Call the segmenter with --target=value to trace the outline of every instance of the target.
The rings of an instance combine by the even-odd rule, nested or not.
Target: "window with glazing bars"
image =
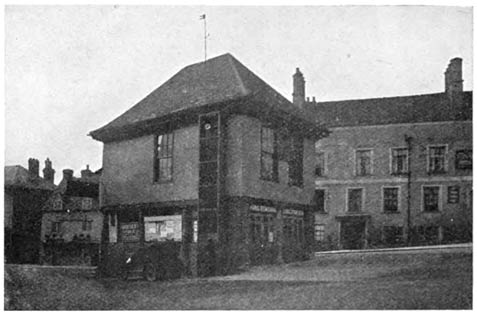
[[[325,228],[324,224],[315,224],[314,228],[315,234],[315,241],[320,242],[324,241],[325,237]]]
[[[445,144],[440,146],[430,146],[429,149],[428,161],[429,163],[428,165],[429,173],[442,173],[446,171],[445,166],[446,168],[446,148]]]
[[[397,212],[398,210],[398,188],[390,187],[388,188],[383,188],[383,208],[385,212]]]
[[[277,181],[278,179],[278,163],[276,151],[276,146],[275,135],[274,130],[268,127],[262,127],[261,132],[261,172],[260,172],[262,180]]]
[[[439,211],[439,200],[440,188],[438,187],[423,187],[423,193],[424,211],[430,212],[434,212]]]
[[[156,139],[156,149],[155,172],[155,182],[164,182],[172,180],[172,171],[173,149],[173,132],[158,135]]]
[[[370,175],[371,173],[371,150],[356,150],[356,175],[361,176]]]
[[[404,174],[408,172],[408,149],[406,148],[395,148],[393,149],[392,150],[392,174]]]

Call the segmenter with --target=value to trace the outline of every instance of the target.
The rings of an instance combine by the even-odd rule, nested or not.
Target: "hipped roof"
[[[305,123],[314,124],[314,119],[309,117],[305,112],[286,99],[246,67],[230,54],[224,54],[206,61],[190,65],[184,68],[130,109],[106,125],[90,133],[94,139],[103,140],[107,138],[107,134],[111,134],[122,129],[150,121],[165,116],[212,104],[225,104],[230,101],[244,99],[257,104],[264,104],[270,106],[271,111],[278,111],[299,119]]]

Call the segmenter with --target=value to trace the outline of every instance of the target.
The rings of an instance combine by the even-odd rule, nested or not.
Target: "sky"
[[[102,167],[102,143],[92,139],[87,133],[108,123],[138,102],[185,66],[204,59],[204,24],[199,15],[207,14],[208,57],[230,53],[290,101],[292,92],[292,75],[298,66],[305,76],[307,96],[323,101],[433,93],[444,91],[444,72],[450,58],[463,57],[464,90],[473,90],[472,8],[444,6],[240,6],[140,6],[106,5],[101,6],[6,6],[4,19],[5,41],[5,165],[26,165],[29,157],[40,159],[40,169],[44,168],[44,160],[49,157],[56,171],[55,183],[60,182],[64,168],[74,169],[76,176],[88,164],[93,171]]]

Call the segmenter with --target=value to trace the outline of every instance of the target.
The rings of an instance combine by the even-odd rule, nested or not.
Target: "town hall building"
[[[184,68],[133,107],[108,124],[90,133],[93,138],[104,143],[102,176],[100,186],[100,205],[104,215],[102,256],[105,270],[111,274],[118,273],[120,269],[119,261],[128,251],[155,243],[175,243],[187,271],[193,276],[207,275],[206,255],[210,257],[210,243],[213,243],[217,273],[228,273],[240,267],[249,265],[300,260],[307,257],[313,249],[313,218],[315,183],[315,143],[327,134],[327,130],[319,125],[299,107],[282,96],[230,54],[226,54]]]

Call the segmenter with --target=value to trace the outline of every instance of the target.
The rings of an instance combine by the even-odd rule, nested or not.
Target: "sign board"
[[[455,163],[456,169],[472,169],[472,150],[468,149],[464,149],[466,150],[460,150],[456,151],[456,158]]]
[[[122,242],[138,242],[139,240],[139,226],[138,222],[130,222],[128,223],[121,223],[120,226],[120,233]]]
[[[459,186],[449,186],[448,189],[448,193],[447,202],[450,204],[455,204],[459,203],[460,190]]]
[[[197,243],[198,239],[198,222],[199,221],[195,220],[193,222],[193,242],[196,243]]]
[[[283,212],[284,215],[302,216],[304,216],[304,215],[303,211],[296,210],[292,209],[284,209]]]
[[[182,215],[167,215],[165,216],[152,216],[144,217],[145,227],[145,241],[163,241],[167,240],[182,241]]]
[[[273,207],[258,205],[253,205],[255,204],[251,205],[250,206],[250,210],[253,211],[259,212],[272,213],[276,213],[277,210]]]

